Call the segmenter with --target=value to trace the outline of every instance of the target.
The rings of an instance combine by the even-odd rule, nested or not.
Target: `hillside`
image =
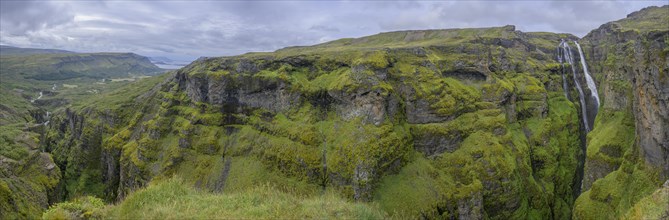
[[[186,218],[207,218],[506,219],[660,219],[669,217],[669,132],[669,77],[669,25],[669,6],[645,8],[621,20],[605,24],[580,39],[570,34],[517,31],[514,26],[460,29],[396,31],[352,39],[342,39],[312,46],[290,47],[271,52],[198,59],[182,69],[111,88],[96,96],[74,100],[49,116],[49,123],[21,130],[25,123],[16,122],[4,132],[13,146],[31,146],[22,151],[16,147],[0,149],[0,213],[6,218],[83,219]],[[41,112],[23,117],[41,124]],[[25,76],[37,82],[40,74],[27,72]],[[63,55],[50,55],[37,63],[47,62]]]
[[[6,55],[0,56],[0,69],[3,78],[10,77],[17,77],[13,74],[17,74],[24,79],[47,80],[64,80],[76,78],[85,77],[97,79],[126,77],[134,75],[152,75],[163,72],[163,70],[154,65],[145,57],[129,53],[95,53],[93,54],[46,54],[24,55]]]
[[[347,200],[376,203],[384,213],[397,216],[528,218],[532,216],[568,217],[574,198],[572,186],[580,178],[572,171],[578,169],[580,149],[578,109],[563,96],[561,77],[556,71],[553,51],[560,38],[576,39],[568,34],[524,33],[509,26],[500,28],[437,30],[446,37],[418,39],[415,45],[400,42],[394,47],[372,45],[363,50],[339,46],[331,50],[308,48],[278,50],[274,53],[260,53],[231,57],[201,59],[178,71],[169,79],[126,108],[92,105],[52,120],[46,141],[65,174],[67,199],[83,194],[95,195],[110,200],[122,199],[154,180],[179,175],[187,183],[205,192],[241,192],[270,183],[289,188],[289,194],[320,198],[322,189],[335,192],[337,196]],[[407,37],[416,31],[391,33]],[[68,152],[79,152],[82,156],[72,157]],[[105,164],[89,166],[99,160]],[[74,127],[62,126],[74,123]]]
[[[53,195],[63,175],[53,160],[52,155],[45,151],[44,135],[52,116],[65,113],[67,108],[74,107],[86,100],[104,97],[109,92],[121,89],[132,91],[137,89],[124,87],[133,81],[145,78],[145,74],[154,74],[161,70],[149,62],[147,58],[132,54],[82,54],[56,50],[42,49],[10,48],[3,46],[0,58],[0,180],[0,218],[36,218],[52,203],[62,200],[58,197]],[[107,100],[112,104],[114,100]]]
[[[57,50],[21,48],[3,46],[3,50],[7,52],[0,56],[0,91],[2,95],[0,106],[0,125],[11,123],[30,121],[29,117],[28,111],[37,109],[54,112],[69,106],[77,101],[93,97],[98,94],[107,92],[140,78],[158,74],[165,71],[150,63],[147,58],[134,54],[96,53],[92,54],[76,53]]]

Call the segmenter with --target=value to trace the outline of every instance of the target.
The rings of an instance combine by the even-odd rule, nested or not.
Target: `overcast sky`
[[[648,6],[667,4],[668,0],[656,1],[480,1],[245,1],[37,1],[0,0],[0,44],[23,47],[52,48],[84,52],[132,52],[149,56],[165,56],[175,59],[189,59],[201,56],[215,56],[234,55],[252,51],[272,51],[286,46],[310,45],[346,37],[359,37],[388,31],[403,30],[501,26],[512,23],[520,31],[543,31],[571,33],[581,37],[591,30],[607,22],[624,18],[627,14]]]

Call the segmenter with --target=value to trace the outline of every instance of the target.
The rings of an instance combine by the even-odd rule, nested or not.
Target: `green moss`
[[[9,170],[7,166],[0,169],[0,212],[3,218],[10,219],[32,219],[39,218],[40,213],[47,208],[47,192],[54,190],[61,180],[61,174],[59,169],[55,167],[51,170],[47,170],[44,166],[49,164],[53,164],[53,160],[48,154],[37,152],[32,152],[20,163],[16,163],[5,159],[7,165],[12,165]]]
[[[245,157],[232,157],[231,161],[229,174],[225,183],[225,187],[224,192],[241,192],[252,189],[256,187],[261,187],[268,184],[274,184],[274,187],[278,190],[295,195],[306,196],[312,196],[317,195],[321,188],[318,185],[288,177],[274,171],[269,170],[262,162],[253,158]]]
[[[29,154],[28,149],[29,145],[24,142],[28,141],[25,136],[29,136],[30,133],[25,134],[20,130],[18,126],[0,126],[0,155],[14,160],[20,160],[26,158]]]
[[[588,135],[587,150],[587,159],[590,160],[603,162],[617,166],[622,163],[622,157],[625,152],[629,151],[634,143],[634,138],[635,134],[633,117],[631,115],[624,112],[616,111],[611,111],[603,108],[598,114],[594,128]]]
[[[578,198],[575,203],[573,214],[573,219],[615,219],[615,211],[608,206],[604,203],[589,199],[591,192],[587,191],[582,194]]]
[[[448,196],[455,191],[453,182],[449,175],[445,174],[433,166],[429,160],[419,157],[414,161],[404,166],[398,174],[386,176],[382,179],[376,191],[374,200],[378,203],[382,209],[396,217],[403,216],[409,217],[414,216],[426,216],[435,217],[439,214],[435,211],[443,201],[449,199]],[[446,216],[450,213],[443,213]]]
[[[606,213],[611,217],[619,218],[626,214],[633,206],[647,196],[651,195],[657,188],[659,184],[657,171],[642,164],[638,165],[628,164],[622,168],[611,173],[605,177],[594,182],[592,188],[583,194],[578,198],[574,207],[574,219],[597,219],[601,213]],[[590,212],[595,208],[601,212]]]
[[[451,78],[443,78],[435,76],[433,78],[425,77],[425,79],[417,79],[418,81],[412,83],[416,91],[417,96],[424,99],[430,103],[430,107],[434,109],[437,114],[446,116],[474,110],[476,107],[475,103],[480,100],[481,93],[473,87],[464,84],[458,80]]]
[[[386,52],[384,51],[375,51],[366,54],[361,58],[358,59],[353,62],[354,65],[368,65],[373,68],[377,69],[381,69],[387,67],[389,64]]]
[[[667,216],[667,210],[669,209],[666,204],[669,204],[669,188],[664,187],[657,190],[651,194],[638,201],[622,218],[627,219],[660,219]]]
[[[545,94],[547,93],[540,80],[527,74],[518,74],[517,76],[511,79],[518,94],[521,99],[530,100],[536,100],[544,98]]]
[[[647,33],[653,31],[664,31],[669,30],[669,28],[664,24],[669,23],[669,13],[666,5],[661,7],[650,7],[634,13],[634,16],[630,16],[624,19],[619,20],[611,23],[617,24],[623,29],[620,31],[634,31],[643,33]]]
[[[489,99],[498,100],[502,100],[513,93],[515,89],[514,84],[504,79],[496,78],[492,78],[491,83],[487,83],[482,86],[482,96]]]

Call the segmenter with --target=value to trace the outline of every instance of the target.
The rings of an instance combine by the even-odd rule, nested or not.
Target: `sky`
[[[509,24],[524,32],[543,31],[574,34],[579,37],[607,22],[624,18],[627,14],[652,5],[660,6],[669,3],[667,0],[655,1],[439,1],[215,1],[146,0],[142,1],[88,1],[48,1],[0,0],[0,44],[23,47],[63,49],[80,52],[132,52],[147,56],[162,56],[177,60],[191,60],[201,56],[229,56],[255,51],[272,51],[288,46],[311,45],[343,38],[360,37],[389,31],[501,26]]]

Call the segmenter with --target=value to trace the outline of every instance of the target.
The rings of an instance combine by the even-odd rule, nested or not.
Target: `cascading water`
[[[584,73],[588,87],[591,92],[591,94],[594,98],[596,102],[596,106],[595,107],[598,111],[598,108],[600,104],[600,100],[599,98],[597,89],[593,79],[590,74],[587,68],[587,64],[583,54],[580,46],[578,42],[574,41],[578,49]]]
[[[558,60],[562,66],[563,88],[568,99],[568,92],[567,82],[564,69],[565,69],[565,62],[569,64],[572,70],[575,87],[579,93],[579,98],[582,112],[581,113],[585,131],[581,133],[580,137],[581,143],[581,149],[583,153],[578,156],[579,160],[578,166],[576,173],[577,178],[575,178],[572,187],[575,197],[581,194],[582,182],[584,173],[585,157],[587,149],[586,144],[586,135],[593,129],[589,119],[596,117],[596,116],[600,102],[595,84],[587,69],[587,65],[581,48],[577,42],[573,41],[576,46],[577,46],[586,81],[593,97],[593,99],[587,99],[591,105],[589,109],[586,103],[586,97],[584,93],[578,77],[579,77],[571,49],[569,45],[565,40],[562,40],[558,46]],[[590,103],[590,101],[594,101],[596,103]]]
[[[586,133],[591,131],[590,124],[588,118],[588,113],[584,93],[579,81],[577,79],[577,73],[572,55],[571,49],[567,42],[562,40],[559,46],[562,50],[562,54],[564,59],[571,67],[573,74],[573,78],[577,89],[579,93],[579,97],[581,105],[582,113],[582,117],[585,125]]]
[[[563,58],[564,54],[561,47],[564,43],[564,41],[563,40],[557,48],[557,55],[558,60],[562,67],[561,72],[562,79],[563,89],[565,96],[569,101],[570,97],[569,99],[568,89],[568,85],[566,77],[564,71],[564,62]]]
[[[39,95],[36,99],[33,99],[29,102],[33,103],[37,100],[41,99],[43,95],[43,92],[41,91],[40,90]]]

